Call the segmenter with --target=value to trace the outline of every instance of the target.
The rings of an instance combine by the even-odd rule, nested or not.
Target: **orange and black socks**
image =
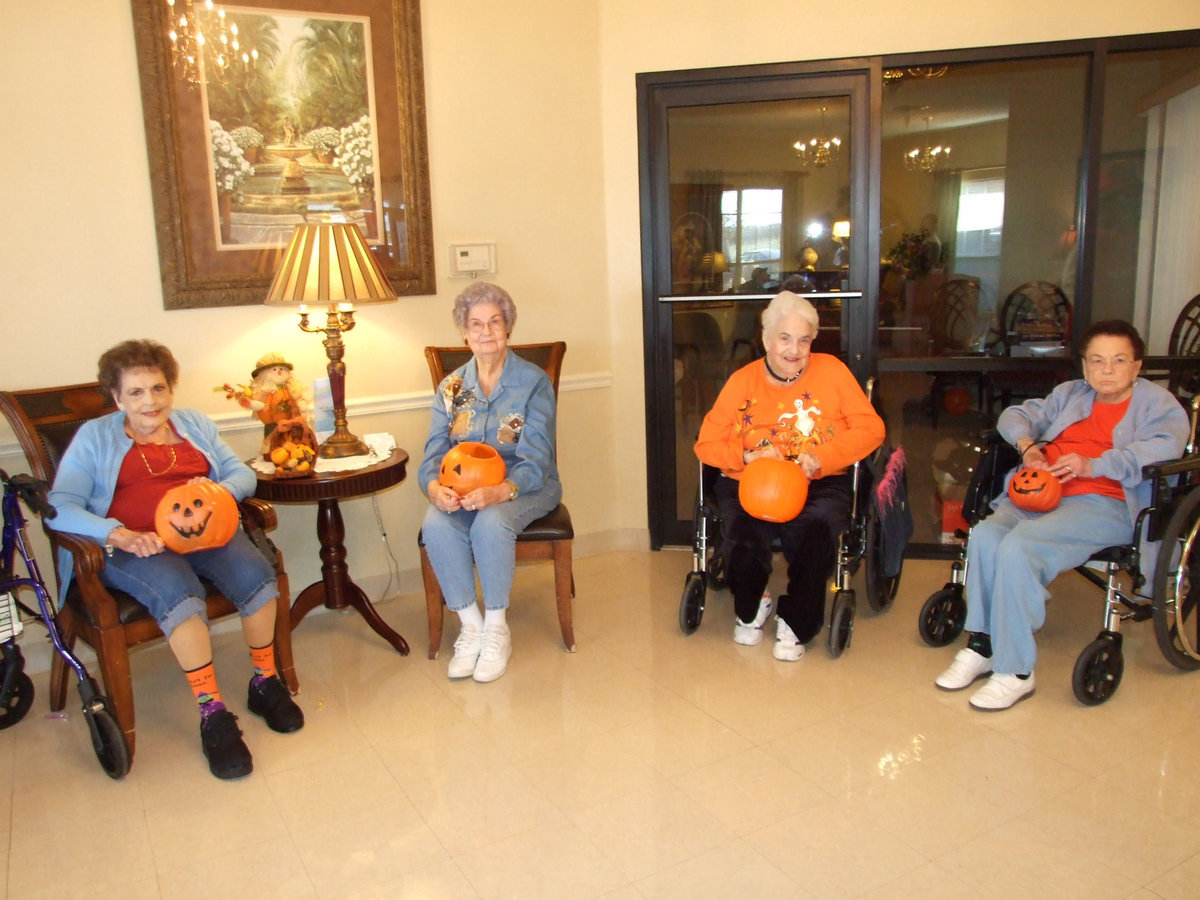
[[[218,710],[225,709],[217,682],[213,664],[210,660],[208,664],[185,673],[198,703],[202,716],[205,717]]]
[[[255,678],[269,678],[277,675],[274,652],[274,641],[263,648],[250,648]]]

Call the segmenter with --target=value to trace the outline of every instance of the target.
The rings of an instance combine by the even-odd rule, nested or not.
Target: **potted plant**
[[[235,129],[229,133],[236,144],[240,147],[247,162],[253,164],[257,162],[257,158],[264,143],[264,135],[253,127],[246,124]]]
[[[313,155],[320,163],[329,164],[333,159],[341,139],[341,135],[338,129],[328,126],[322,126],[309,131],[304,139],[305,143],[311,146]]]

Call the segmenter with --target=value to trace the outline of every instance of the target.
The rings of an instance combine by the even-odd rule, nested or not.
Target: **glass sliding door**
[[[646,249],[647,426],[653,545],[689,543],[699,470],[692,449],[702,419],[731,371],[762,355],[758,317],[770,297],[785,287],[811,296],[823,319],[816,349],[841,355],[863,378],[868,368],[871,316],[865,308],[874,272],[868,260],[879,252],[867,216],[868,81],[865,72],[848,75],[809,77],[799,73],[750,86],[736,77],[711,83],[642,83],[643,219],[651,224]]]

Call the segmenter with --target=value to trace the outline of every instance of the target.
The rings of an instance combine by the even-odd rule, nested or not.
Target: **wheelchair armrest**
[[[1192,456],[1143,465],[1142,474],[1144,479],[1157,479],[1193,471],[1200,470],[1200,456]]]

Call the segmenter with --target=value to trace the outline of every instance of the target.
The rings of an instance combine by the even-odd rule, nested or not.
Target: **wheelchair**
[[[1079,656],[1073,669],[1072,686],[1076,698],[1084,705],[1096,706],[1111,698],[1120,685],[1124,669],[1121,622],[1153,620],[1157,643],[1168,662],[1182,670],[1200,669],[1200,525],[1200,455],[1195,451],[1200,400],[1199,396],[1190,402],[1190,434],[1183,458],[1144,466],[1143,477],[1152,483],[1151,504],[1138,514],[1130,544],[1103,548],[1074,570],[1105,592],[1104,627]],[[969,530],[956,533],[963,541],[959,557],[951,564],[951,580],[927,599],[918,616],[918,632],[926,644],[936,647],[947,646],[963,632],[966,614],[965,582],[967,566],[967,548],[973,528],[991,513],[990,501],[1005,489],[1006,475],[1018,466],[1021,456],[994,431],[984,434],[982,452],[967,489],[962,511]],[[1141,558],[1143,542],[1158,542],[1150,597],[1138,594],[1147,582]],[[1129,587],[1122,585],[1126,575]]]
[[[898,486],[892,502],[900,505],[900,512],[912,524],[905,491],[902,451],[891,451],[885,444],[868,457],[855,464],[852,470],[852,504],[850,526],[839,537],[833,581],[834,593],[829,618],[828,648],[832,657],[837,658],[850,646],[857,604],[856,594],[851,582],[859,568],[863,568],[867,601],[873,611],[882,612],[890,607],[898,592],[902,571],[902,552],[895,553],[894,572],[885,572],[882,514],[877,489],[891,460]],[[700,463],[700,480],[694,512],[693,565],[686,578],[679,609],[679,626],[684,635],[691,635],[698,629],[704,613],[707,589],[720,590],[727,586],[726,553],[722,538],[722,518],[716,502],[714,488],[720,470]]]

